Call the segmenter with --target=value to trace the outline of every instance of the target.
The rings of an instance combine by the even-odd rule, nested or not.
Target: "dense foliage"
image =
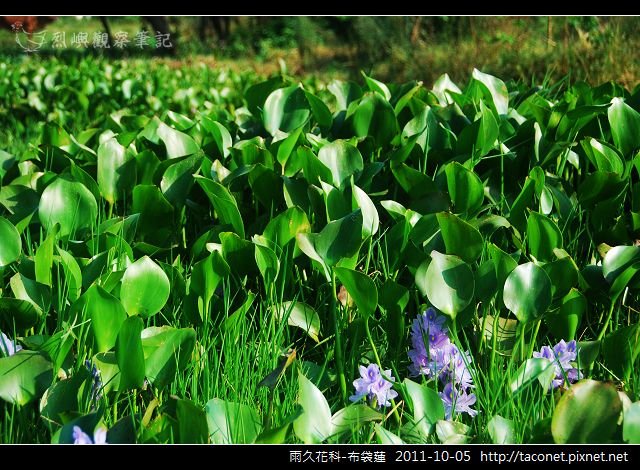
[[[542,88],[507,82],[475,70],[466,85],[455,84],[445,74],[429,89],[421,83],[386,84],[364,74],[360,82],[299,82],[282,74],[265,79],[206,68],[178,69],[133,62],[108,63],[95,59],[69,67],[57,61],[18,61],[0,68],[0,260],[0,432],[3,442],[470,442],[640,442],[637,357],[640,258],[640,97],[613,83]]]

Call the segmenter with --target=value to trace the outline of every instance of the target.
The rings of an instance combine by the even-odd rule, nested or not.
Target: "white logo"
[[[16,42],[21,48],[27,52],[37,52],[45,43],[47,31],[42,31],[34,33],[28,33],[25,31],[21,22],[16,22],[10,26],[15,34]]]

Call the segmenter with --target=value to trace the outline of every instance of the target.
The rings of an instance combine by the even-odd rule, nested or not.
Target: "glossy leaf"
[[[68,176],[60,176],[43,191],[39,205],[39,214],[40,222],[47,231],[51,231],[56,224],[60,224],[60,237],[73,236],[79,231],[91,228],[95,224],[98,212],[97,203],[92,193],[82,184],[72,179]]]
[[[622,409],[622,405],[617,392],[612,385],[592,380],[583,380],[566,391],[558,402],[553,415],[551,430],[555,442],[560,444],[573,443],[600,443],[607,442],[616,430]]]
[[[159,312],[166,303],[169,297],[170,291],[170,283],[168,277],[160,267],[146,255],[127,268],[122,279],[121,294],[121,301],[125,309],[129,315],[139,315],[146,317],[153,315]]]
[[[543,269],[531,262],[519,266],[512,271],[507,278],[504,285],[503,301],[505,305],[521,322],[526,323],[535,319],[543,315],[547,310],[551,304],[551,282],[548,276]]]
[[[294,432],[298,438],[307,444],[320,443],[326,439],[331,435],[333,430],[332,415],[328,404],[322,392],[308,379],[300,372],[298,378],[299,389],[298,402],[302,407],[304,411],[294,422]]]
[[[459,257],[442,254],[434,250],[431,254],[431,261],[423,277],[427,298],[437,309],[455,319],[456,315],[467,307],[471,302],[473,298],[475,283],[473,274],[469,266]]]
[[[10,264],[17,260],[20,256],[22,252],[22,244],[19,232],[11,222],[3,217],[0,217],[0,268],[1,268]]]

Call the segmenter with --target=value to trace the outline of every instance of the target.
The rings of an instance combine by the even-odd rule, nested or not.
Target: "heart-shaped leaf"
[[[59,237],[73,236],[78,232],[92,227],[96,222],[98,211],[97,203],[92,193],[81,183],[74,181],[69,175],[62,175],[57,178],[43,191],[39,205],[39,219],[46,231],[51,231],[56,224],[60,224]]]
[[[169,297],[170,291],[170,283],[168,278],[162,269],[153,261],[148,256],[144,256],[127,268],[122,279],[122,284],[120,294],[122,304],[129,315],[139,315],[146,317],[153,315],[159,312],[166,303]]]
[[[519,321],[526,323],[535,319],[543,315],[547,310],[551,304],[551,282],[548,276],[544,270],[533,263],[530,262],[516,267],[507,278],[504,285],[503,300],[505,305],[511,312],[515,314]]]
[[[608,442],[616,430],[622,410],[622,404],[617,392],[612,385],[592,380],[583,380],[566,391],[558,402],[553,415],[551,428],[553,436],[555,442],[560,444],[573,443],[601,443]]]
[[[470,304],[473,298],[475,286],[474,276],[469,266],[457,256],[445,255],[433,250],[431,254],[431,261],[422,280],[426,290],[426,295],[429,300],[437,309],[453,318]]]

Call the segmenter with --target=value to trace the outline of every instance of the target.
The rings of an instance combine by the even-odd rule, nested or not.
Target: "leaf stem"
[[[347,397],[347,388],[344,370],[344,366],[342,346],[342,341],[341,326],[338,317],[338,311],[336,291],[336,276],[334,272],[332,272],[331,292],[331,304],[330,308],[332,317],[335,337],[334,352],[341,393],[343,401],[346,401]]]

